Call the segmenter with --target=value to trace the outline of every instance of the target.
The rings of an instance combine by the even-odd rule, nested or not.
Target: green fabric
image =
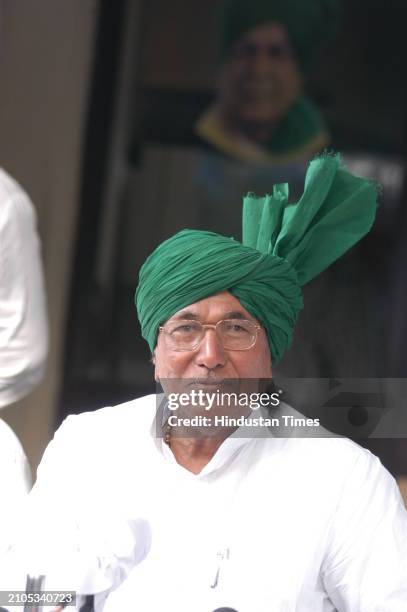
[[[295,272],[287,262],[277,257],[266,256],[254,249],[246,247],[233,239],[209,232],[193,230],[183,230],[160,245],[146,261],[140,272],[139,284],[136,294],[136,303],[143,336],[147,341],[152,352],[155,346],[158,326],[183,307],[222,291],[229,290],[251,314],[263,322],[267,322],[267,328],[273,329],[273,334],[270,340],[271,352],[277,358],[280,352],[279,347],[289,343],[298,312],[302,306],[301,291],[297,282]],[[269,284],[272,278],[274,285]]]
[[[156,342],[158,327],[183,307],[227,289],[266,329],[273,361],[277,362],[291,343],[295,323],[302,304],[301,286],[313,278],[339,257],[368,232],[374,220],[376,208],[376,187],[372,182],[353,176],[341,166],[340,157],[327,155],[310,162],[306,177],[304,193],[298,203],[288,205],[288,185],[275,185],[272,194],[259,199],[251,193],[244,199],[243,216],[243,243],[214,233],[194,230],[183,230],[161,244],[147,259],[141,269],[136,296],[136,303],[143,336],[153,352]]]
[[[287,184],[274,186],[273,194],[260,198],[250,194],[244,199],[242,243],[264,253],[276,255],[290,262],[296,271],[301,286],[310,281],[350,248],[369,231],[375,219],[377,187],[373,182],[353,175],[342,166],[340,156],[324,155],[313,160],[309,165],[306,176],[304,192],[298,203],[288,204],[288,188]]]
[[[324,119],[314,103],[304,96],[297,100],[288,112],[284,119],[281,120],[269,143],[265,144],[269,153],[277,155],[290,153],[305,146],[310,142],[323,134],[328,132]]]
[[[219,17],[219,49],[221,58],[225,59],[239,38],[254,27],[270,22],[278,22],[285,26],[299,62],[303,67],[307,66],[312,50],[322,41],[330,38],[337,32],[340,21],[342,4],[340,0],[225,0],[221,5]]]

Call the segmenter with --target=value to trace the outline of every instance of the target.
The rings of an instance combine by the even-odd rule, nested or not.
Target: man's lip
[[[194,380],[188,383],[189,387],[223,388],[228,387],[236,387],[236,380],[226,379],[202,379],[200,380]]]
[[[189,386],[199,385],[203,385],[212,386],[221,385],[225,383],[224,379],[194,379],[196,380],[192,380],[189,384]]]

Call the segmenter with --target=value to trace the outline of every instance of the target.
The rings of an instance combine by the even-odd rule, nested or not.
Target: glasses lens
[[[218,332],[225,349],[236,350],[244,350],[250,348],[254,343],[256,339],[256,332],[257,334],[256,326],[251,322],[247,320],[233,319],[225,320],[218,323]]]
[[[197,321],[180,320],[167,323],[165,327],[167,342],[169,347],[175,350],[191,350],[197,346],[201,340],[203,329],[201,323]]]

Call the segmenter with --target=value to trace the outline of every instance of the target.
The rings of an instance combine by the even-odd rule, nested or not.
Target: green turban
[[[308,61],[312,50],[322,41],[329,39],[336,33],[340,22],[341,6],[340,0],[224,0],[219,17],[219,39],[220,55],[223,59],[227,57],[231,49],[241,36],[259,25],[272,22],[277,22],[285,26],[290,39],[300,64],[305,65]]]
[[[340,157],[327,155],[311,161],[306,175],[304,192],[298,203],[288,204],[288,185],[275,185],[272,194],[259,199],[251,193],[244,199],[243,214],[243,244],[234,239],[205,231],[183,230],[164,242],[149,256],[140,270],[139,283],[136,293],[136,304],[143,335],[153,352],[156,343],[158,327],[182,308],[222,291],[228,291],[237,298],[245,309],[263,325],[267,332],[270,349],[274,362],[278,361],[290,345],[297,317],[303,303],[301,287],[330,265],[369,231],[375,218],[377,188],[372,182],[352,175],[341,164]]]

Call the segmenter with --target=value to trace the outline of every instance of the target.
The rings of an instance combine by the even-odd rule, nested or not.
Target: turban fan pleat
[[[210,232],[194,230],[183,230],[161,244],[147,259],[141,269],[136,296],[136,303],[143,336],[153,352],[156,343],[158,327],[182,308],[222,291],[228,291],[237,298],[246,310],[266,328],[273,361],[278,361],[290,345],[296,321],[303,302],[301,287],[330,265],[369,231],[375,217],[377,189],[375,183],[352,175],[342,166],[340,156],[326,155],[312,161],[308,168],[303,196],[296,204],[288,203],[288,185],[275,185],[272,194],[261,198],[248,194],[244,200],[243,215],[243,244],[234,239]]]

